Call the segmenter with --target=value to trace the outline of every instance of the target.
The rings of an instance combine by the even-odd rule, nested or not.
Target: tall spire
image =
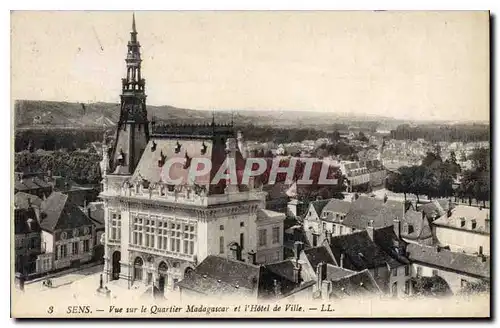
[[[135,13],[133,13],[132,27],[131,36],[131,42],[133,43],[137,43],[137,33],[135,19]]]
[[[132,28],[132,32],[136,33],[136,29],[135,18],[135,13],[133,13],[133,17]]]

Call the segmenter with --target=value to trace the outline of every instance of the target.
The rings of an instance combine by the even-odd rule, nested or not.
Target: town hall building
[[[210,183],[227,157],[233,157],[240,177],[245,164],[246,152],[243,136],[234,130],[232,124],[215,124],[214,120],[206,125],[156,125],[149,122],[146,107],[145,79],[141,75],[141,56],[134,17],[126,60],[126,76],[122,81],[121,109],[114,142],[109,149],[104,145],[102,166],[103,190],[100,196],[104,203],[105,232],[103,240],[105,246],[104,271],[105,280],[111,288],[115,284],[129,288],[154,287],[165,293],[176,288],[177,283],[192,272],[197,265],[210,255],[222,256],[234,260],[256,264],[263,264],[283,260],[283,222],[286,215],[265,209],[266,196],[261,187],[251,179],[247,184],[230,184],[223,180],[216,184]],[[211,160],[212,166],[206,176],[198,177],[194,183],[186,183],[191,162],[195,157]],[[167,172],[169,177],[179,178],[184,183],[168,184]],[[170,161],[175,161],[174,165],[165,165]]]

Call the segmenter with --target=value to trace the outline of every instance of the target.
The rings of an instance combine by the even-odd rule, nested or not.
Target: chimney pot
[[[340,255],[340,268],[343,268],[344,266],[344,262],[345,254],[342,252]]]
[[[247,253],[248,257],[248,262],[255,265],[256,263],[256,252],[255,252],[252,250]]]
[[[294,244],[295,260],[298,262],[300,255],[300,254],[303,249],[303,242],[297,241]]]

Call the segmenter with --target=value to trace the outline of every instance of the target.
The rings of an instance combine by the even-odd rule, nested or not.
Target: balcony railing
[[[174,203],[178,203],[202,206],[207,206],[216,204],[249,201],[265,200],[265,193],[264,193],[258,189],[242,192],[237,192],[224,194],[206,195],[206,191],[196,192],[194,187],[185,186],[179,191],[170,191],[167,187],[159,185],[155,187],[146,188],[141,184],[130,186],[124,184],[118,186],[116,182],[107,186],[107,190],[102,194],[107,195],[130,197],[163,201]]]

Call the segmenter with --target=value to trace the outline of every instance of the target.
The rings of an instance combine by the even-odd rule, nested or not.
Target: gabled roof
[[[315,247],[303,250],[303,252],[306,258],[309,262],[313,269],[316,271],[318,264],[322,262],[327,264],[336,265],[337,263],[325,246],[318,246],[320,247]]]
[[[428,218],[424,216],[423,212],[418,212],[411,210],[406,212],[403,220],[401,220],[401,236],[406,239],[423,241],[424,240],[432,239],[432,233],[429,222]],[[414,229],[410,233],[410,225]]]
[[[356,272],[349,276],[342,277],[337,280],[332,281],[332,293],[331,297],[335,297],[342,298],[352,296],[359,296],[363,295],[378,294],[382,292],[380,288],[375,281],[368,270],[364,270],[360,272]]]
[[[286,279],[293,282],[294,280],[294,271],[296,266],[295,265],[294,261],[293,261],[289,259],[282,261],[268,264],[264,265],[265,268],[276,275]]]
[[[325,200],[319,200],[311,201],[309,204],[309,208],[313,207],[316,212],[318,216],[320,216],[324,207],[328,204],[329,200],[327,199]]]
[[[404,240],[398,238],[394,230],[394,226],[387,226],[387,227],[376,229],[374,231],[374,241],[383,251],[394,259],[399,263],[408,264],[409,262],[405,255],[404,249],[407,244]]]
[[[346,214],[350,211],[352,203],[352,202],[347,201],[338,199],[330,199],[327,204],[323,207],[322,213],[327,212],[342,213]],[[332,219],[327,216],[326,218],[327,220]]]
[[[229,259],[217,256],[210,255],[196,267],[195,272],[201,275],[205,275],[233,286],[237,285],[250,290],[256,290],[258,287],[261,274],[261,267],[259,266],[244,262]]]
[[[412,261],[422,263],[460,273],[485,278],[490,278],[490,269],[491,265],[490,258],[488,257],[483,258],[479,256],[470,255],[465,253],[454,252],[441,248],[416,244],[409,244],[407,247],[408,258]]]
[[[352,227],[359,229],[364,229],[367,227],[370,220],[374,220],[373,225],[375,228],[379,227],[384,226],[385,222],[374,221],[378,217],[383,205],[383,201],[371,197],[361,196],[359,198],[352,202],[350,210],[343,221],[343,224],[347,226]]]
[[[327,263],[326,268],[326,278],[324,278],[328,280],[335,281],[341,279],[341,278],[349,276],[355,273],[355,271],[350,270],[333,265]]]
[[[83,226],[94,225],[94,224],[79,207],[69,201],[68,200],[68,196],[59,192],[53,192],[47,199],[43,201],[41,207],[40,224],[43,230],[50,232],[53,232],[58,229],[71,229]]]
[[[391,267],[395,267],[401,265],[398,261],[394,259],[389,255],[369,237],[368,232],[365,230],[346,235],[338,236],[331,238],[330,247],[338,264],[342,252],[344,255],[344,263],[343,267],[349,269],[358,271],[365,269],[370,269],[387,265]]]
[[[35,195],[23,192],[17,192],[14,197],[14,202],[16,207],[21,208],[28,208],[31,206],[40,207],[42,202],[42,199]]]

